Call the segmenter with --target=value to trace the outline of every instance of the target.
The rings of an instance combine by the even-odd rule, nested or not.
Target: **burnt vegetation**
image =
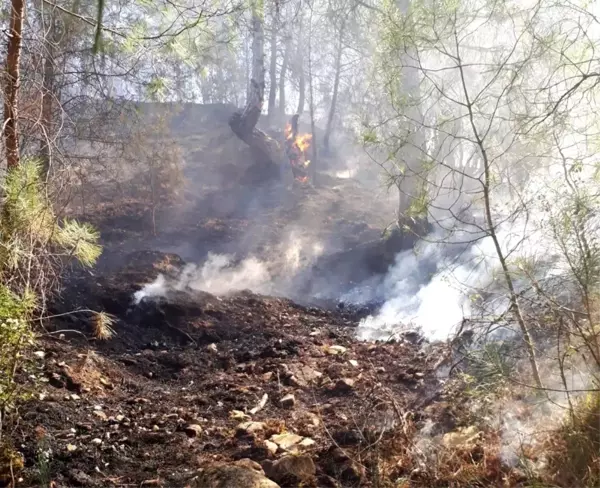
[[[598,116],[600,13],[594,1],[270,0],[97,1],[7,0],[0,16],[3,109],[0,194],[0,486],[52,488],[75,487],[319,488],[532,487],[591,487],[600,485],[600,288]]]

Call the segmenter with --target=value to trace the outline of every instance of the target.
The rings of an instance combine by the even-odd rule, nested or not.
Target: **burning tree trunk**
[[[255,162],[273,176],[279,174],[279,161],[281,161],[281,152],[278,143],[255,127],[261,114],[264,98],[265,81],[264,74],[264,42],[263,19],[263,5],[262,0],[255,0],[252,7],[252,22],[253,32],[252,55],[252,78],[250,82],[247,104],[243,111],[234,113],[230,119],[229,124],[234,133],[252,149]]]
[[[11,11],[9,35],[7,50],[4,95],[4,134],[6,149],[7,169],[11,169],[17,167],[20,161],[19,146],[18,119],[18,98],[20,82],[20,59],[22,43],[22,33],[25,5],[23,0],[12,0],[11,5]]]
[[[299,114],[295,114],[285,128],[286,150],[286,154],[290,162],[294,179],[302,183],[307,183],[309,180],[309,170],[311,162],[308,153],[311,144],[312,134],[298,134],[298,124]]]

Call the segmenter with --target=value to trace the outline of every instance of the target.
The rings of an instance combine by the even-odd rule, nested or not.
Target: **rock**
[[[73,452],[77,450],[77,446],[72,444],[68,444],[67,443],[66,448],[68,452]]]
[[[93,438],[91,441],[92,444],[97,445],[101,445],[102,443],[102,439],[98,438]]]
[[[289,375],[291,376],[287,376],[284,380],[284,384],[287,386],[297,387],[306,386],[306,383],[304,382],[299,381],[294,375]]]
[[[95,410],[94,409],[93,414],[102,420],[107,420],[108,418],[106,414],[106,413],[101,410]]]
[[[279,403],[284,408],[290,408],[294,407],[296,402],[295,397],[293,394],[289,394],[287,395],[286,395],[282,398],[281,399]]]
[[[237,427],[237,435],[243,434],[241,435],[246,434],[251,435],[260,432],[264,431],[266,426],[263,422],[249,421],[241,423]]]
[[[343,449],[333,446],[321,456],[325,464],[325,469],[326,473],[338,479],[342,482],[342,486],[357,486],[365,476],[365,472],[364,468],[349,457]]]
[[[315,442],[313,439],[306,437],[299,443],[300,446],[306,448],[310,447],[316,444],[316,440]]]
[[[272,380],[274,375],[275,374],[271,371],[264,373],[261,377],[263,381],[268,382]]]
[[[284,450],[288,450],[292,447],[298,444],[302,441],[303,437],[296,434],[290,433],[281,434],[273,435],[270,440]]]
[[[280,488],[278,484],[267,478],[259,472],[253,469],[247,467],[235,465],[224,465],[205,468],[195,480],[193,486],[199,488]]]
[[[268,451],[272,454],[276,454],[276,453],[278,450],[278,445],[275,443],[269,440],[265,440],[264,443],[264,444]]]
[[[307,365],[301,364],[291,364],[288,369],[290,375],[286,379],[286,383],[298,387],[298,386],[305,387],[319,380],[323,375],[322,373]]]
[[[288,455],[274,462],[268,460],[263,463],[263,468],[268,477],[278,482],[287,486],[295,486],[309,482],[315,477],[316,469],[314,462],[308,455]]]
[[[236,461],[235,460],[235,465],[238,466],[250,469],[252,469],[259,472],[259,473],[264,474],[263,468],[262,468],[260,464],[248,458],[244,458]]]
[[[68,473],[69,479],[78,486],[91,486],[95,484],[92,477],[80,470],[76,469],[71,469]]]
[[[212,343],[211,344],[207,346],[207,350],[208,350],[214,353],[217,353],[218,351],[216,344]]]
[[[305,426],[311,428],[315,428],[320,426],[321,422],[320,417],[314,413],[309,411],[301,410],[301,411],[293,413],[292,417],[296,420],[301,422]]]
[[[358,361],[357,361],[353,359],[352,359],[348,361],[351,366],[355,367],[355,368],[359,366],[359,365]]]
[[[43,351],[36,351],[33,353],[36,358],[40,359],[44,359],[45,355],[45,352]]]
[[[338,355],[343,354],[348,350],[345,347],[337,345],[329,345],[331,346],[326,345],[323,349],[326,354],[333,355]]]
[[[200,437],[202,433],[202,428],[200,425],[196,424],[186,424],[183,429],[187,436],[192,438],[195,437]]]
[[[339,394],[346,394],[350,392],[354,389],[354,380],[347,378],[340,378],[336,383],[333,389],[333,392]]]

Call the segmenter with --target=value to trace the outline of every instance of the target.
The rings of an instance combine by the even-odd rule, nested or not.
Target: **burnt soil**
[[[187,191],[183,202],[158,212],[158,235],[152,234],[148,208],[138,201],[100,202],[84,217],[100,229],[105,251],[96,269],[69,271],[61,298],[49,310],[60,316],[48,321],[22,378],[33,397],[20,406],[20,422],[9,426],[14,447],[23,454],[25,467],[16,486],[53,486],[128,487],[151,486],[180,487],[187,486],[201,467],[247,458],[260,463],[290,452],[305,452],[316,462],[317,478],[302,486],[371,486],[374,475],[366,456],[409,412],[415,421],[423,420],[422,411],[439,396],[440,383],[433,371],[443,347],[424,344],[412,333],[392,343],[367,343],[356,340],[356,326],[370,308],[337,305],[335,301],[306,306],[312,301],[263,296],[247,291],[219,297],[191,290],[168,293],[166,297],[133,304],[133,294],[161,274],[176,276],[186,261],[201,262],[209,250],[273,258],[273,246],[292,230],[300,229],[305,240],[325,242],[328,253],[311,264],[315,281],[340,290],[376,273],[384,273],[397,251],[411,245],[410,240],[381,241],[383,206],[374,201],[374,192],[350,180],[334,180],[323,174],[318,188],[281,184],[265,189],[237,183],[227,186],[210,184]],[[116,318],[112,339],[93,340],[93,321],[88,309],[110,313]],[[309,439],[303,444],[275,451],[268,439],[279,433],[292,433]],[[188,161],[187,178],[195,182],[206,168],[198,161]],[[229,138],[228,147],[244,165],[244,148]],[[258,431],[246,433],[239,423],[250,420],[264,423]],[[42,476],[41,451],[50,453],[47,476]],[[295,404],[284,407],[279,401],[288,394],[294,394]],[[309,296],[314,283],[309,280],[299,295]],[[206,160],[216,159],[214,146]],[[300,486],[291,480],[286,486]]]
[[[393,343],[364,343],[353,337],[361,312],[329,310],[300,306],[286,299],[261,296],[246,291],[229,297],[216,297],[206,293],[177,292],[165,298],[132,305],[132,294],[155,277],[157,272],[172,273],[182,264],[179,257],[156,252],[131,254],[129,266],[101,278],[84,272],[72,280],[65,309],[75,309],[80,304],[105,310],[117,316],[116,337],[103,341],[86,339],[68,329],[79,330],[90,336],[89,324],[79,317],[53,322],[55,333],[42,339],[38,347],[45,352],[44,358],[34,357],[30,373],[36,377],[35,397],[21,407],[21,420],[11,435],[27,463],[20,486],[34,486],[39,476],[38,449],[51,448],[50,477],[59,486],[184,486],[198,469],[215,462],[248,458],[258,462],[281,456],[282,452],[272,453],[263,442],[274,434],[289,432],[314,440],[312,445],[300,448],[316,460],[319,486],[368,486],[368,473],[355,469],[345,484],[331,464],[330,451],[340,447],[351,452],[361,452],[371,441],[369,434],[385,432],[400,420],[401,412],[422,410],[434,398],[439,383],[431,369],[440,356],[424,353],[410,338]],[[267,424],[263,431],[252,434],[238,432],[238,424],[249,419]],[[292,408],[283,408],[278,402],[290,392],[297,400]],[[189,437],[189,425],[199,425],[202,433]],[[249,413],[266,395],[266,404],[255,414]],[[249,418],[235,417],[234,411],[246,412]],[[40,442],[40,426],[45,434]]]

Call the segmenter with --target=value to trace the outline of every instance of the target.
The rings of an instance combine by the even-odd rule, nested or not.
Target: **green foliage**
[[[510,342],[496,341],[486,343],[480,348],[468,353],[467,357],[469,374],[474,380],[473,394],[485,393],[485,394],[496,391],[504,385],[504,380],[512,375],[516,366],[511,360],[510,350],[514,345]]]
[[[73,220],[66,220],[61,223],[56,216],[41,179],[42,168],[39,162],[32,160],[26,160],[7,175],[3,189],[4,196],[2,204],[2,212],[0,224],[0,276],[6,279],[24,265],[30,270],[19,292],[23,292],[30,288],[31,274],[42,270],[43,263],[34,269],[30,269],[32,261],[39,262],[35,254],[73,257],[86,266],[91,266],[101,254],[101,247],[97,245],[98,233],[89,225],[82,225]]]
[[[407,216],[416,219],[422,219],[427,217],[429,202],[429,197],[427,189],[425,185],[421,185],[421,187],[411,201],[406,213]]]
[[[0,410],[2,413],[11,408],[18,395],[18,385],[15,380],[15,374],[17,369],[26,350],[33,345],[34,337],[29,322],[23,318],[10,318],[0,321]]]
[[[100,254],[101,248],[97,243],[99,235],[91,226],[71,220],[60,221],[55,214],[41,177],[41,165],[35,160],[26,160],[8,173],[2,187],[2,208],[0,214],[0,303],[0,417],[1,419],[19,397],[18,385],[15,378],[27,349],[33,345],[34,335],[31,326],[31,320],[37,311],[43,311],[43,302],[40,298],[54,291],[57,281],[56,276],[57,268],[62,258],[74,258],[85,266],[92,266]]]

